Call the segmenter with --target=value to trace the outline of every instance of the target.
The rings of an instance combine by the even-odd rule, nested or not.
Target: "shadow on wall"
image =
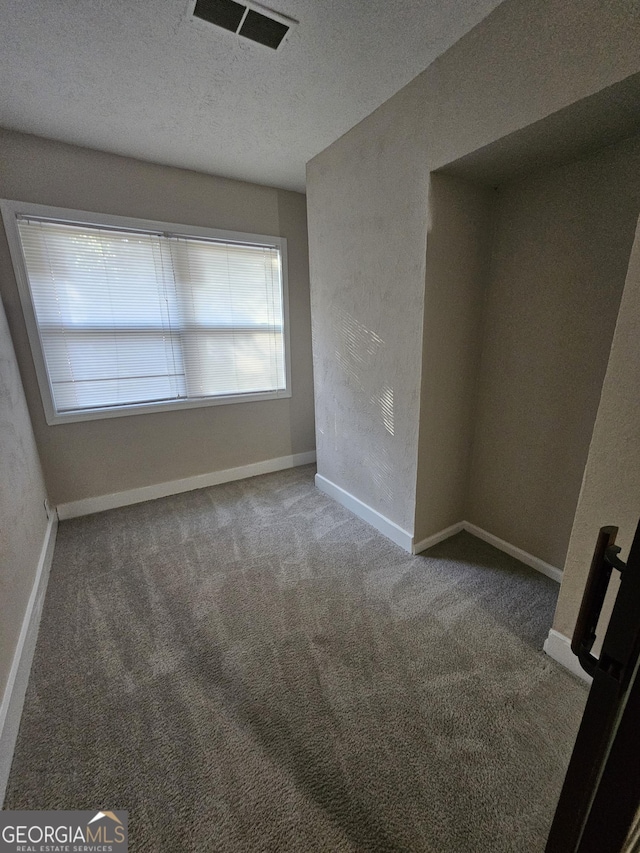
[[[483,305],[489,273],[495,190],[447,175],[431,173],[429,184],[429,218],[425,258],[425,284],[420,412],[415,520],[415,538],[419,542],[465,519],[466,494],[474,428],[474,415],[478,365],[480,361]]]

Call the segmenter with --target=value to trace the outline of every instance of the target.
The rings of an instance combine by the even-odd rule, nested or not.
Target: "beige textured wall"
[[[47,520],[44,508],[45,490],[41,469],[16,360],[3,307],[0,300],[0,702],[3,696],[26,609],[33,585],[47,525]]]
[[[309,236],[311,266],[318,472],[383,514],[408,532],[413,532],[421,359],[422,297],[425,270],[427,166],[416,172],[416,156],[405,156],[397,141],[417,137],[419,121],[401,95],[348,134],[351,144],[335,144],[308,166]]]
[[[640,388],[640,222],[637,229],[595,423],[570,540],[565,569],[553,627],[566,636],[572,635],[580,604],[598,530],[603,525],[612,524],[619,527],[617,542],[623,549],[620,557],[625,560],[640,517],[640,419],[638,415],[638,400]]]
[[[292,383],[292,399],[216,406],[51,426],[46,425],[4,232],[0,234],[0,284],[17,353],[34,430],[51,499],[57,504],[173,480],[314,449],[314,431],[305,196],[299,194],[147,163],[7,131],[0,131],[0,197],[84,210],[287,237],[288,242]]]
[[[413,531],[418,473],[418,430],[422,371],[432,369],[422,361],[424,300],[429,202],[428,173],[640,70],[640,18],[634,1],[603,3],[599,0],[508,0],[406,87],[308,164],[307,191],[309,212],[319,472],[406,529]],[[432,505],[451,490],[446,470],[427,478]],[[386,428],[375,399],[393,397],[393,435]],[[432,530],[431,519],[423,518],[424,530]]]
[[[433,174],[430,181],[430,216],[428,229],[423,329],[422,376],[416,505],[415,538],[417,542],[462,520],[465,514],[473,434],[478,369],[482,339],[482,316],[490,263],[495,190],[439,174]]]
[[[499,192],[490,284],[487,297],[474,446],[467,512],[468,520],[553,565],[563,567],[590,442],[640,206],[640,137],[634,137],[578,162],[549,170],[506,185]]]

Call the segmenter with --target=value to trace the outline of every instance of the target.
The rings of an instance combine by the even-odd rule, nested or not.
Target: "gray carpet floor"
[[[542,852],[586,697],[586,687],[540,651],[551,621],[559,585],[464,532],[413,558],[316,490],[311,466],[206,489],[61,523],[26,702],[4,808],[128,809],[132,851],[219,851],[223,853],[334,851],[453,853]]]

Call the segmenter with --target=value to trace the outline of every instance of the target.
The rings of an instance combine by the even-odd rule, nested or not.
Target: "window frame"
[[[0,206],[35,368],[46,421],[51,425],[212,406],[291,398],[291,376],[287,244],[287,238],[216,229],[193,225],[189,225],[63,208],[0,198]],[[24,255],[17,225],[18,216],[32,216],[68,224],[115,227],[124,230],[143,231],[175,236],[210,239],[249,245],[257,245],[277,248],[280,253],[282,280],[283,329],[285,376],[285,388],[269,391],[124,405],[59,413],[56,409],[30,289]]]

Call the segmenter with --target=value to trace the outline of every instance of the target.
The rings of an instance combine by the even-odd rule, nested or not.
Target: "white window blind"
[[[241,397],[272,392],[274,396],[286,388],[282,263],[280,247],[63,222],[23,215],[16,218],[31,298],[55,411],[60,414],[183,401]]]

